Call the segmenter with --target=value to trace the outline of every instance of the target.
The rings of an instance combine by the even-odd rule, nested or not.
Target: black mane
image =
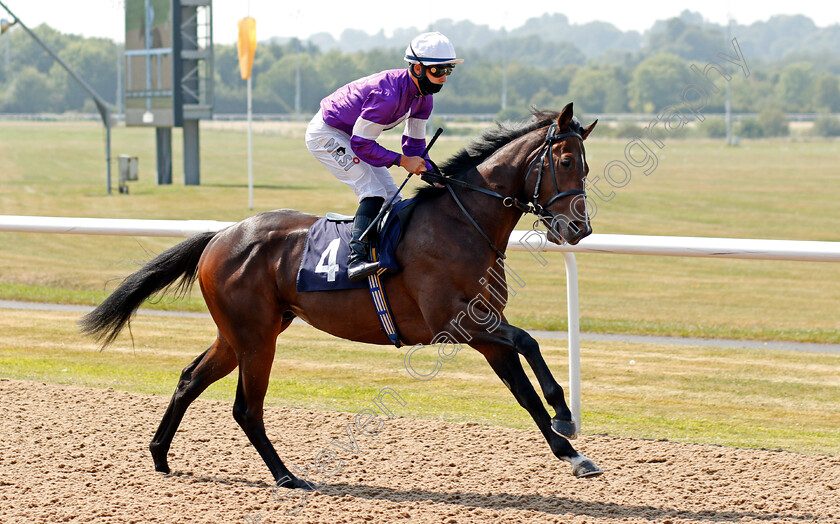
[[[533,109],[532,118],[525,122],[496,122],[495,127],[486,130],[477,138],[472,141],[464,148],[438,166],[443,175],[457,179],[461,178],[470,170],[480,164],[500,148],[518,138],[535,130],[549,125],[558,118],[559,113],[552,111],[544,111]],[[418,189],[415,196],[420,201],[436,197],[446,192],[446,189],[433,186],[425,186]],[[573,131],[581,132],[581,126],[578,120],[573,117],[571,125]]]

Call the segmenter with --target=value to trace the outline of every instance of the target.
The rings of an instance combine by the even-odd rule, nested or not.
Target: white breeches
[[[319,111],[308,125],[305,137],[306,146],[316,159],[320,161],[332,174],[342,182],[350,186],[360,201],[368,197],[383,197],[387,203],[399,190],[389,171],[386,167],[375,167],[368,164],[354,155],[350,143],[350,138],[346,133],[325,124]],[[396,200],[400,200],[402,196],[398,196]]]

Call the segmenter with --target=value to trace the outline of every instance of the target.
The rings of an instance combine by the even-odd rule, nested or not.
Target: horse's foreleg
[[[574,475],[578,477],[594,476],[603,472],[592,460],[576,452],[569,442],[552,429],[552,421],[541,400],[531,384],[520,363],[518,354],[503,346],[475,346],[485,357],[492,368],[510,390],[521,406],[527,410],[534,420],[547,441],[555,456],[572,464]]]
[[[535,374],[546,401],[555,411],[555,415],[551,420],[551,427],[554,432],[569,439],[577,438],[577,427],[566,402],[563,389],[554,378],[541,353],[539,343],[525,331],[503,322],[491,333],[486,331],[477,335],[479,339],[492,344],[499,344],[511,348],[524,357]]]
[[[182,371],[178,384],[160,424],[149,446],[155,465],[155,470],[166,473],[170,472],[167,459],[167,455],[173,438],[189,405],[210,385],[230,373],[237,366],[236,357],[230,345],[219,336],[212,346],[198,357]]]
[[[554,378],[543,358],[537,341],[522,329],[511,326],[513,343],[515,350],[526,359],[533,371],[539,383],[546,401],[555,411],[555,416],[551,419],[553,432],[568,438],[573,439],[577,437],[577,428],[576,423],[573,419],[571,412],[566,403],[563,389]]]

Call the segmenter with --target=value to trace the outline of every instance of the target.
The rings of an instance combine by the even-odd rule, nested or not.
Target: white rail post
[[[579,310],[578,274],[575,256],[573,252],[562,252],[566,269],[567,287],[568,328],[569,370],[569,393],[570,407],[577,432],[582,428],[581,408],[581,384]]]

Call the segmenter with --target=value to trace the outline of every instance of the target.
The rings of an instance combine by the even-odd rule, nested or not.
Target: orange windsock
[[[257,41],[256,40],[256,22],[254,18],[250,17],[246,17],[239,21],[238,25],[239,31],[237,45],[238,49],[240,72],[243,80],[247,80],[251,75]]]

